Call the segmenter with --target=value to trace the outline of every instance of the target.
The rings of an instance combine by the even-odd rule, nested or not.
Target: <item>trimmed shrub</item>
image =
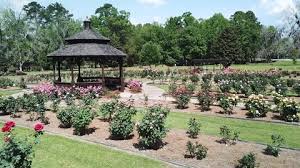
[[[298,114],[300,111],[300,107],[297,103],[297,102],[291,99],[285,98],[284,98],[280,104],[278,106],[280,113],[280,117],[284,120],[288,122],[299,122],[299,118]]]
[[[248,99],[245,104],[246,108],[248,111],[247,115],[254,118],[257,117],[265,117],[267,112],[268,112],[269,108],[269,104],[266,103],[268,102],[264,99],[263,95],[250,95]]]
[[[167,130],[165,126],[165,121],[169,112],[169,109],[161,107],[162,106],[153,106],[148,109],[141,122],[138,126],[139,142],[140,146],[144,148],[156,149],[160,148],[163,144],[162,139],[166,136]]]
[[[205,92],[199,92],[197,96],[198,101],[201,109],[201,111],[206,111],[210,110],[210,106],[211,106],[213,102],[214,96],[208,92],[204,91]]]
[[[60,112],[56,114],[58,115],[56,115],[59,120],[61,124],[61,127],[65,128],[69,128],[73,126],[72,125],[73,118],[78,111],[78,107],[72,106],[65,108],[59,111]]]
[[[190,119],[188,123],[188,129],[187,133],[189,134],[189,137],[193,138],[197,138],[198,135],[200,131],[201,124],[194,118],[190,118]]]
[[[112,139],[125,139],[129,137],[132,133],[134,128],[134,123],[132,120],[133,116],[137,113],[137,110],[134,108],[130,106],[125,106],[124,104],[120,104],[120,105],[114,107],[116,108],[111,122],[110,121],[109,130]]]
[[[72,119],[72,125],[74,128],[74,134],[77,135],[84,135],[85,132],[87,128],[92,121],[94,117],[94,115],[92,114],[90,109],[85,107],[81,107],[80,109],[79,107],[77,114],[76,112]]]

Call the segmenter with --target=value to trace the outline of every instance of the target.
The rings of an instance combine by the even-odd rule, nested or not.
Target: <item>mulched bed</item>
[[[228,146],[218,143],[219,138],[217,137],[200,134],[197,139],[189,139],[184,130],[171,129],[164,140],[166,144],[164,147],[158,150],[141,150],[135,147],[138,142],[138,136],[135,131],[132,139],[124,140],[110,140],[109,138],[108,123],[97,118],[93,120],[86,135],[80,137],[80,138],[91,141],[105,144],[109,146],[114,146],[121,149],[130,151],[167,161],[186,166],[187,167],[202,167],[225,168],[232,168],[237,164],[237,160],[241,158],[245,153],[254,152],[261,167],[282,168],[280,167],[299,168],[300,166],[300,151],[294,150],[283,149],[280,156],[277,158],[263,154],[263,149],[267,146],[252,143],[238,142],[236,145]],[[202,160],[190,159],[184,158],[185,150],[186,150],[185,146],[188,140],[197,141],[208,148],[208,156]],[[56,114],[48,111],[46,116],[50,119],[50,124],[45,126],[45,130],[62,135],[73,136],[73,128],[65,129],[59,127],[59,122],[56,117]],[[21,117],[12,119],[10,116],[0,116],[0,120],[6,121],[10,120],[14,120],[17,124],[30,127],[37,121],[28,121],[29,115],[23,113]]]

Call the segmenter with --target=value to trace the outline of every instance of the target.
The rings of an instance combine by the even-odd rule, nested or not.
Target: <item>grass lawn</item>
[[[8,90],[3,89],[5,90],[0,90],[0,95],[5,96],[9,96],[16,93],[20,92],[22,89],[18,89]]]
[[[232,65],[233,68],[238,69],[244,70],[259,71],[270,70],[268,69],[274,68],[278,69],[281,68],[282,70],[295,71],[300,71],[300,63],[295,64],[294,65],[292,61],[277,61],[279,62],[269,63],[262,63],[242,65]]]
[[[300,126],[293,126],[281,124],[262,122],[227,118],[213,116],[209,116],[198,114],[185,113],[175,112],[171,112],[167,119],[167,126],[170,128],[187,129],[187,125],[189,118],[193,117],[197,118],[201,123],[201,132],[205,134],[219,136],[219,128],[224,125],[226,125],[235,130],[239,131],[241,140],[251,141],[261,143],[271,143],[271,134],[279,134],[285,137],[286,141],[286,147],[296,148],[300,148]],[[137,117],[138,119],[142,118],[142,114],[140,112]]]
[[[45,134],[41,139],[41,144],[37,145],[35,158],[33,162],[33,168],[56,168],[60,167],[67,168],[101,168],[128,167],[145,168],[162,167],[166,167],[163,163],[143,157],[128,154],[123,152],[112,150],[106,147],[99,145],[89,144],[73,140],[68,139],[63,137],[50,135]],[[29,129],[19,128],[17,130],[18,135],[26,135],[30,133]],[[2,142],[2,133],[1,138],[0,145]]]

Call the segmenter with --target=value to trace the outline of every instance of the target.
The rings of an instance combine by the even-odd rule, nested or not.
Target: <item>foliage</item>
[[[238,101],[238,96],[234,95],[230,96],[225,95],[221,95],[219,99],[219,101],[221,108],[223,108],[225,114],[232,114],[233,107],[237,105]]]
[[[75,106],[70,106],[68,107],[67,107],[59,111],[56,116],[59,121],[60,121],[61,125],[61,127],[66,128],[70,128],[72,125],[73,117],[74,117],[77,112],[78,114],[79,108]]]
[[[96,98],[91,94],[86,94],[88,95],[84,95],[82,99],[84,106],[90,106],[94,104],[95,102],[94,98]]]
[[[210,106],[212,105],[214,98],[214,96],[210,93],[205,91],[203,92],[199,92],[197,96],[197,100],[198,99],[201,110],[202,111],[206,111],[210,110]]]
[[[7,87],[11,87],[15,85],[15,82],[12,80],[8,78],[0,78],[0,88],[6,89]]]
[[[236,142],[239,138],[239,136],[240,132],[234,131],[232,130],[228,127],[224,125],[225,126],[220,127],[220,133],[219,133],[221,136],[222,137],[221,142],[227,144],[225,145],[230,144],[235,144]]]
[[[116,109],[117,106],[118,108],[119,102],[119,101],[115,99],[116,100],[114,100],[110,102],[104,103],[102,105],[101,104],[98,112],[98,116],[99,115],[104,119],[109,120],[107,121],[111,121],[113,115]]]
[[[229,66],[233,63],[238,61],[242,55],[241,43],[239,43],[239,33],[236,27],[229,27],[224,29],[217,39],[212,45],[212,52],[215,58],[220,58],[224,59],[223,63],[222,63],[224,67],[228,67]]]
[[[273,155],[273,156],[277,157],[279,156],[280,148],[283,144],[284,144],[285,140],[281,135],[273,135],[271,136],[272,142],[272,144],[271,145],[267,145],[267,148],[265,149],[265,153],[269,155]]]
[[[198,83],[200,80],[200,79],[197,74],[193,74],[190,76],[190,80],[194,83]]]
[[[197,138],[198,134],[199,134],[201,125],[196,119],[197,118],[190,118],[188,124],[188,129],[187,133],[189,134],[189,137],[193,138]]]
[[[286,82],[288,87],[293,87],[296,82],[296,80],[294,79],[287,79]]]
[[[251,153],[245,155],[238,161],[239,163],[237,167],[238,168],[253,168],[258,167],[256,161],[256,159],[255,154]]]
[[[39,123],[38,123],[34,126],[35,132],[32,136],[33,138],[33,142],[29,142],[31,141],[30,137],[24,138],[26,139],[21,139],[17,138],[15,133],[14,132],[15,123],[13,121],[9,121],[4,124],[4,125],[2,129],[2,132],[4,132],[4,143],[2,147],[0,149],[0,165],[3,167],[7,168],[11,167],[26,168],[30,168],[32,164],[32,161],[34,157],[34,151],[33,146],[38,144],[40,136],[43,134],[43,127],[44,126]]]
[[[191,96],[187,87],[183,85],[182,85],[178,87],[177,87],[175,92],[174,95],[176,99],[177,104],[177,108],[182,109],[186,108],[186,107],[189,102],[191,98]]]
[[[248,114],[249,116],[254,118],[257,117],[265,117],[269,109],[269,105],[266,100],[265,100],[263,95],[250,95],[248,99],[245,103],[246,109],[248,110]]]
[[[300,96],[300,83],[296,83],[295,85],[294,83],[293,89],[295,93],[299,96]]]
[[[219,82],[218,85],[222,93],[228,93],[230,90],[232,86],[230,81],[226,80],[223,80]]]
[[[284,120],[288,122],[299,122],[299,118],[298,113],[300,113],[300,108],[299,104],[295,101],[291,99],[285,98],[284,97],[278,105],[279,110],[280,114],[280,117]]]
[[[164,108],[160,106],[154,106],[147,109],[147,110],[140,124],[138,125],[139,143],[142,147],[147,148],[156,149],[160,148],[163,144],[162,139],[166,136],[167,130],[165,126],[165,121],[169,112],[169,109]]]
[[[201,160],[205,158],[206,158],[208,149],[204,146],[200,144],[199,145],[197,141],[194,145],[191,141],[188,141],[186,145],[187,150],[186,151],[185,157],[191,158],[195,158],[195,156],[197,160]]]
[[[119,104],[118,106],[115,106],[115,112],[114,112],[112,121],[110,122],[109,129],[111,136],[111,138],[115,138],[120,139],[118,138],[124,139],[128,138],[131,134],[133,131],[134,126],[134,122],[132,120],[133,116],[137,113],[137,110],[134,108],[130,106],[127,106],[123,104]]]
[[[87,128],[92,121],[94,117],[94,116],[89,108],[84,107],[80,107],[76,113],[74,115],[72,119],[72,125],[74,128],[74,134],[77,135],[83,135],[85,132]]]
[[[280,94],[285,96],[288,90],[288,88],[286,82],[282,80],[277,80],[276,84],[272,86],[276,87],[275,88],[275,91]]]

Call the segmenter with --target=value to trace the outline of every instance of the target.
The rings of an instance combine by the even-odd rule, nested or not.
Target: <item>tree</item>
[[[240,48],[239,38],[237,32],[237,30],[233,27],[229,27],[224,29],[212,46],[212,53],[214,57],[219,59],[223,59],[226,61],[223,63],[224,67],[227,67],[238,60],[242,53],[241,46]]]
[[[112,44],[118,48],[120,48],[125,51],[125,47],[128,40],[132,34],[132,25],[129,20],[130,13],[123,10],[119,11],[113,5],[109,4],[104,4],[104,5],[96,9],[95,14],[97,15],[92,16],[91,19],[93,27],[95,27],[99,32],[105,36],[109,37],[112,41]]]
[[[260,49],[258,53],[258,57],[264,59],[268,60],[266,61],[271,61],[272,58],[277,58],[275,57],[279,55],[279,48],[281,37],[281,33],[273,26],[268,26],[270,27],[265,27],[262,29],[261,40],[262,40],[261,44],[262,44]]]
[[[209,58],[213,57],[212,52],[213,52],[211,48],[213,43],[215,42],[221,33],[226,27],[230,26],[230,24],[229,20],[224,17],[221,13],[216,13],[218,14],[215,14],[211,17],[208,19],[201,22],[199,26],[200,31],[202,34],[205,40],[207,47],[207,53],[205,57],[205,58]]]
[[[143,46],[140,52],[141,58],[141,63],[144,64],[152,66],[151,65],[153,64],[158,65],[160,62],[162,58],[161,51],[161,47],[157,44],[154,43],[150,41],[143,45]]]
[[[231,17],[231,23],[232,23],[234,27],[236,27],[238,31],[236,32],[239,36],[239,40],[243,54],[236,61],[239,63],[245,63],[254,61],[257,54],[260,48],[261,40],[260,38],[262,26],[258,21],[255,15],[252,11],[242,12],[243,11],[238,11],[233,15]]]

